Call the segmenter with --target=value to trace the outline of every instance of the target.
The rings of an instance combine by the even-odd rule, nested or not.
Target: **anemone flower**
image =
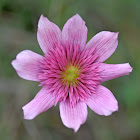
[[[63,123],[66,127],[74,129],[75,132],[77,132],[81,125],[86,121],[88,112],[87,111],[87,106],[91,109],[97,114],[107,116],[118,110],[118,103],[110,90],[105,87],[101,85],[101,83],[124,75],[128,75],[132,70],[131,66],[127,63],[121,64],[109,64],[101,63],[112,55],[116,49],[118,44],[118,33],[106,31],[102,31],[97,34],[86,44],[87,38],[87,28],[82,18],[77,14],[76,14],[66,22],[61,32],[58,26],[51,22],[45,17],[41,14],[38,24],[37,38],[40,46],[44,54],[44,57],[38,54],[29,50],[25,50],[21,52],[17,55],[16,59],[12,61],[12,65],[15,69],[18,75],[22,78],[28,80],[40,82],[40,86],[42,86],[42,88],[35,97],[35,98],[23,107],[24,119],[30,120],[34,118],[41,113],[46,111],[53,106],[56,106],[59,102],[60,116]]]

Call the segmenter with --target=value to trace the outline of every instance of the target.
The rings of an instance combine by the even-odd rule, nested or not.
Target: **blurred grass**
[[[140,39],[140,1],[138,0],[85,0],[58,0],[42,0],[38,1],[30,0],[0,0],[0,140],[23,140],[34,139],[32,140],[45,139],[49,140],[58,139],[91,140],[140,140],[140,85],[139,87],[140,81]],[[98,32],[103,30],[118,31],[120,32],[119,37],[119,44],[116,52],[105,62],[110,63],[122,63],[129,62],[133,68],[133,72],[128,76],[121,77],[104,83],[104,85],[111,90],[119,101],[119,111],[108,117],[99,116],[90,110],[87,121],[75,135],[73,131],[64,127],[59,116],[59,111],[58,106],[40,115],[35,119],[31,121],[23,120],[21,107],[32,99],[39,90],[38,83],[23,80],[18,77],[11,65],[11,61],[16,58],[16,54],[23,50],[28,49],[32,50],[38,53],[42,54],[41,50],[37,42],[36,35],[38,19],[42,13],[58,25],[61,29],[66,21],[68,19],[76,13],[80,14],[85,21],[88,28],[88,40]]]

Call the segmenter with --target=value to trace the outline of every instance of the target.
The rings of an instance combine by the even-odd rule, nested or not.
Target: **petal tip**
[[[41,29],[43,28],[43,23],[48,22],[48,20],[42,13],[41,15],[38,22],[38,28],[42,28]]]
[[[129,63],[127,63],[128,69],[129,69],[129,73],[132,72],[133,68],[131,67]]]
[[[23,113],[23,118],[27,120],[31,120],[35,118],[33,115],[29,114],[27,110],[26,105],[22,107]]]
[[[81,16],[77,13],[74,15],[81,18]]]
[[[111,114],[117,111],[118,111],[118,101],[115,106],[114,104],[114,108],[113,106],[112,110],[108,111],[104,111],[104,116],[108,116],[113,115]]]
[[[84,23],[85,25],[85,22],[82,18],[77,12],[71,19],[77,20]]]
[[[114,35],[112,36],[117,39],[118,39],[119,32],[109,32]]]
[[[40,18],[44,18],[44,15],[42,14],[41,13]]]
[[[103,34],[109,37],[107,38],[111,38],[118,39],[119,32],[115,32],[107,31],[102,31],[102,33],[105,33]]]
[[[39,21],[44,19],[45,18],[46,18],[42,13],[39,20]]]
[[[11,64],[14,68],[15,64],[16,59],[15,59],[11,61]]]
[[[43,18],[44,16],[45,15],[41,14],[40,18]]]
[[[81,126],[77,126],[79,127],[73,128],[75,134],[76,133],[77,133],[80,127]]]
[[[109,116],[113,113],[110,111],[106,112],[104,112],[104,116]]]
[[[114,112],[118,111],[119,107],[118,106],[118,102],[116,102],[116,105],[114,107],[113,113]]]
[[[131,73],[133,69],[130,65],[129,63],[125,63],[125,67],[127,70],[127,74],[128,76],[130,72]]]
[[[18,63],[17,58],[13,60],[12,60],[11,64],[13,68],[14,68],[18,75],[19,70],[18,69]]]
[[[119,32],[115,32],[116,37],[118,38]]]

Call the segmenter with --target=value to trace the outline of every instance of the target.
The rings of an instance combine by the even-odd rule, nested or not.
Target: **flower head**
[[[94,36],[86,45],[87,35],[87,28],[84,21],[82,19],[77,13],[76,15],[69,19],[64,26],[62,32],[58,26],[51,22],[43,16],[41,16],[38,25],[37,38],[40,46],[44,53],[44,57],[40,55],[29,50],[22,51],[17,55],[16,59],[12,61],[12,64],[15,69],[20,77],[29,80],[36,81],[40,82],[40,86],[44,86],[35,97],[35,98],[23,107],[24,114],[24,118],[29,120],[34,118],[41,113],[46,111],[50,108],[55,105],[59,102],[60,110],[60,114],[63,124],[69,128],[73,128],[76,133],[81,125],[85,122],[87,117],[87,106],[99,115],[103,115],[107,116],[118,110],[118,103],[111,91],[104,87],[100,85],[102,82],[116,78],[120,76],[127,75],[132,71],[131,67],[128,63],[120,64],[109,64],[101,63],[112,55],[117,47],[118,43],[118,33],[111,32],[107,31],[103,31]]]

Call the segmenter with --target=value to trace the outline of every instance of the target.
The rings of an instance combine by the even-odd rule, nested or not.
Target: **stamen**
[[[62,77],[61,75],[62,81],[63,83],[69,85],[67,86],[71,85],[71,86],[75,84],[77,82],[78,82],[77,78],[78,78],[80,73],[80,69],[76,66],[74,66],[71,64],[67,66],[65,70],[61,73]]]

